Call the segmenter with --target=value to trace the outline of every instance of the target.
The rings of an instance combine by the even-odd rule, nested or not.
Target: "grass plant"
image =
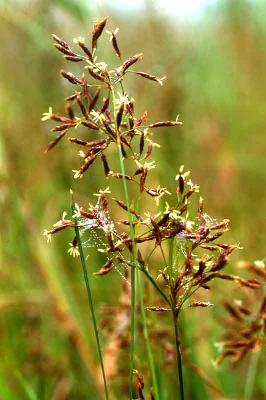
[[[95,312],[86,261],[85,249],[91,246],[91,237],[98,238],[99,250],[106,260],[95,274],[100,278],[117,270],[130,287],[130,326],[129,339],[125,346],[128,350],[129,368],[126,386],[130,399],[150,397],[161,400],[148,326],[151,322],[149,313],[164,314],[172,321],[172,329],[166,332],[175,348],[177,386],[180,400],[187,398],[184,385],[183,366],[185,359],[180,332],[180,314],[194,308],[206,308],[212,306],[203,293],[212,290],[212,282],[218,280],[234,283],[243,288],[255,289],[261,285],[256,279],[247,279],[224,271],[230,254],[239,248],[239,244],[227,244],[221,238],[229,230],[229,220],[218,221],[208,215],[204,208],[198,185],[192,182],[190,171],[186,171],[182,165],[175,176],[176,185],[175,192],[171,194],[166,185],[155,184],[153,171],[157,165],[151,158],[158,144],[153,140],[160,128],[182,129],[179,117],[149,123],[147,111],[137,116],[135,101],[127,92],[125,84],[127,78],[132,75],[162,86],[165,78],[136,69],[144,54],[138,53],[123,60],[117,37],[118,29],[107,31],[119,66],[110,67],[98,57],[98,43],[106,27],[107,18],[95,21],[89,45],[81,36],[73,41],[78,50],[73,50],[66,41],[53,34],[54,45],[69,62],[84,66],[81,76],[61,69],[61,76],[74,86],[74,91],[66,98],[65,115],[54,113],[51,106],[41,119],[54,121],[58,124],[50,130],[55,136],[47,146],[48,152],[68,136],[70,143],[79,147],[80,166],[73,170],[75,179],[86,178],[93,168],[102,168],[106,181],[106,189],[100,188],[97,193],[88,193],[88,197],[95,199],[86,206],[73,202],[71,216],[68,220],[66,213],[52,228],[44,232],[49,242],[54,234],[67,229],[75,233],[68,252],[71,256],[80,257],[90,306],[104,384],[105,399],[109,398],[106,377]],[[148,360],[146,367],[137,359],[143,350],[137,337],[141,337],[142,332]],[[145,305],[142,280],[152,288],[151,305]],[[120,182],[122,197],[113,197],[116,181]],[[217,363],[230,354],[221,353]],[[156,326],[151,327],[152,335],[157,336]],[[118,160],[111,158],[115,147]],[[142,330],[138,329],[141,321]]]

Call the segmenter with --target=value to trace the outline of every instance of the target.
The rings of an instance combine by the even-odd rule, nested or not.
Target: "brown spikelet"
[[[131,149],[131,145],[129,141],[124,137],[126,136],[120,136],[121,142],[125,144],[125,145]]]
[[[81,213],[79,214],[85,218],[90,219],[95,219],[96,217],[94,213],[90,213],[86,211],[81,208],[80,208],[79,212]]]
[[[252,314],[250,310],[245,307],[240,303],[241,304],[237,304],[237,307],[238,311],[244,315],[249,316]]]
[[[102,194],[100,200],[101,198],[101,203],[103,211],[106,212],[108,211],[108,202],[107,198],[105,194]]]
[[[52,114],[50,117],[51,120],[59,121],[64,123],[68,123],[72,124],[73,122],[74,121],[66,117],[60,116],[57,114]]]
[[[144,385],[144,381],[142,376],[141,376],[137,370],[134,370],[134,374],[136,377],[136,382],[137,380],[136,384],[138,391],[138,395],[140,396],[138,396],[140,400],[145,400],[144,393],[143,394]]]
[[[64,58],[69,61],[76,62],[84,61],[82,60],[84,59],[79,56],[75,55],[74,56],[72,55],[65,55]]]
[[[65,55],[70,56],[78,56],[69,48],[67,48],[58,43],[54,43],[54,47],[58,49],[59,51]]]
[[[52,129],[53,132],[61,131],[66,130],[72,126],[75,126],[75,123],[69,123],[67,124],[59,125],[53,128]]]
[[[262,302],[260,309],[260,314],[266,321],[266,296],[265,296]]]
[[[151,143],[149,143],[147,147],[147,150],[145,154],[144,159],[146,159],[152,154],[153,148],[153,144]]]
[[[108,176],[110,172],[110,169],[105,155],[103,154],[102,153],[101,158],[103,164],[105,176]]]
[[[143,55],[143,53],[139,53],[131,57],[124,62],[120,68],[119,71],[121,71],[120,74],[123,75],[127,70],[129,68],[139,60],[142,59]]]
[[[69,141],[76,144],[83,146],[88,146],[89,144],[90,143],[81,139],[75,138],[68,138]]]
[[[255,279],[246,279],[238,278],[238,282],[239,282],[241,286],[247,287],[252,289],[256,289],[260,287],[261,286],[260,282]]]
[[[256,263],[247,262],[241,263],[241,264],[250,271],[254,273],[258,276],[263,278],[266,279],[266,269],[265,267],[257,266]]]
[[[225,308],[232,317],[233,318],[239,321],[242,321],[242,317],[239,313],[237,309],[229,303],[225,303],[224,306]]]
[[[69,72],[67,72],[63,70],[60,71],[60,72],[62,76],[66,79],[71,83],[73,84],[77,84],[81,85],[82,84],[82,80],[77,77],[73,74]]]
[[[117,199],[114,199],[119,206],[124,210],[131,213],[131,214],[135,215],[135,217],[139,220],[140,220],[143,218],[132,209],[128,209],[127,205],[122,201]]]
[[[214,305],[208,302],[196,301],[192,302],[194,303],[189,304],[189,307],[209,307]]]
[[[97,42],[102,33],[105,26],[107,22],[108,17],[106,17],[101,20],[98,20],[95,22],[92,34],[92,49],[98,48],[97,47]]]
[[[146,110],[137,121],[136,120],[135,127],[139,127],[139,126],[147,121],[147,118],[148,114]]]
[[[111,258],[110,260],[109,260],[101,267],[99,271],[95,272],[94,275],[100,276],[108,274],[111,270],[113,266],[113,262]]]
[[[115,141],[116,139],[116,133],[113,129],[107,122],[107,120],[106,122],[104,119],[103,124],[106,130]]]
[[[141,72],[139,71],[134,73],[140,76],[149,80],[154,81],[162,85],[162,79],[159,78],[155,76],[145,72]]]
[[[129,103],[126,104],[126,109],[128,114],[133,118],[134,116],[134,103],[131,99],[129,102]]]
[[[144,132],[141,132],[139,147],[139,154],[141,155],[143,153],[144,145],[144,141],[145,137],[144,136]]]
[[[178,179],[178,184],[177,191],[176,189],[177,194],[183,194],[184,190],[184,180],[181,174],[180,176],[179,174]]]
[[[89,61],[93,62],[92,52],[91,54],[91,52],[83,42],[79,40],[78,42],[77,40],[77,43],[84,52],[88,57]]]
[[[121,124],[123,114],[124,108],[124,104],[123,102],[120,106],[116,116],[117,129],[118,127],[118,130]]]
[[[216,358],[215,363],[216,365],[220,365],[226,357],[233,356],[235,357],[236,356],[239,354],[236,350],[228,350],[223,352]]]
[[[101,91],[101,87],[98,87],[95,92],[93,97],[89,106],[89,111],[92,111],[94,108],[97,102]]]
[[[241,340],[237,341],[230,341],[223,343],[223,348],[239,348],[247,346],[250,343],[246,340]]]
[[[61,132],[55,139],[54,139],[49,143],[45,151],[45,153],[46,153],[52,149],[65,135],[66,133],[66,131]]]
[[[150,128],[169,127],[174,126],[181,124],[183,124],[179,121],[159,121],[161,122],[154,123],[149,125]]]
[[[164,226],[168,223],[169,219],[169,215],[170,215],[168,211],[167,214],[166,212],[160,221],[159,219],[158,226]]]
[[[203,199],[200,197],[197,210],[197,218],[200,219],[202,215],[203,211]]]
[[[112,31],[111,34],[111,40],[113,47],[115,51],[115,53],[119,58],[121,57],[121,53],[119,48],[118,46],[117,39],[115,34],[116,33]]]
[[[57,36],[58,35],[52,34],[52,36],[55,41],[56,42],[63,47],[67,49],[69,49],[69,46],[67,42]]]
[[[89,91],[89,87],[87,83],[87,81],[84,75],[83,75],[81,79],[82,79],[82,93],[79,94],[82,94],[82,97],[86,103],[87,107],[88,106],[91,99]]]
[[[115,198],[116,203],[123,209],[126,211],[128,211],[128,208],[124,202],[120,200],[116,199]]]
[[[76,99],[82,113],[86,118],[88,115],[85,107],[83,103],[80,95],[77,95]]]
[[[81,92],[77,92],[74,94],[69,96],[64,100],[68,101],[72,101],[76,100],[77,95],[80,94],[81,94]]]
[[[146,310],[150,311],[159,312],[167,312],[171,310],[169,309],[164,307],[158,306],[154,306],[150,307],[146,307]]]
[[[76,224],[72,221],[68,220],[62,220],[60,223],[56,224],[57,225],[46,233],[50,234],[54,234],[63,230],[70,227],[74,227],[75,225]]]
[[[96,125],[92,122],[88,120],[84,120],[83,122],[82,120],[82,125],[86,126],[88,128],[93,130],[97,130],[99,129],[97,125]]]
[[[217,260],[214,264],[211,269],[211,271],[218,271],[225,267],[225,266],[227,262],[227,251],[224,252],[219,256]]]
[[[107,109],[109,105],[109,101],[110,101],[109,97],[103,99],[103,103],[101,109],[99,111],[100,114],[104,114]]]
[[[93,70],[93,68],[89,67],[88,70],[89,74],[95,79],[100,81],[105,82],[105,78],[101,75]]]
[[[94,155],[90,157],[85,163],[85,164],[82,165],[79,170],[80,175],[83,175],[93,163],[95,161],[96,157],[96,155]]]
[[[147,170],[144,170],[140,177],[140,192],[142,193],[145,189],[145,184],[147,176]]]
[[[132,177],[130,175],[119,173],[112,173],[112,176],[118,179],[122,179],[124,178],[129,181],[132,181]]]
[[[73,121],[75,117],[74,112],[71,106],[69,105],[71,104],[66,104],[65,107],[65,109],[70,119]]]

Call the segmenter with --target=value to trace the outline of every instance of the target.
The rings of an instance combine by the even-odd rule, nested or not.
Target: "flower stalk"
[[[98,353],[101,369],[104,387],[105,397],[106,400],[109,400],[109,396],[108,391],[106,377],[103,360],[101,347],[100,343],[99,334],[94,306],[93,298],[88,274],[87,269],[86,262],[83,250],[82,242],[79,229],[78,224],[77,218],[75,218],[75,232],[77,243],[78,251],[79,249],[80,258],[83,274],[88,300],[91,315],[93,326],[97,347]],[[72,202],[71,207],[73,215],[75,210],[75,205],[72,192]]]

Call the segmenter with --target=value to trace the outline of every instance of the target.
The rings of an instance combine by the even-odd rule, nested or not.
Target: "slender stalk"
[[[170,241],[169,252],[169,274],[171,285],[172,287],[173,283],[173,275],[174,257],[174,246],[175,244],[174,239],[173,237]]]
[[[145,275],[147,278],[158,292],[164,299],[169,306],[172,307],[172,305],[170,301],[166,295],[161,289],[159,285],[157,283],[155,279],[149,273],[147,269],[145,268],[141,268],[141,270]]]
[[[100,343],[96,317],[90,285],[89,278],[87,270],[85,258],[82,245],[80,234],[79,230],[77,224],[78,226],[77,220],[75,220],[76,225],[75,227],[75,231],[80,257],[83,273],[84,280],[86,288],[88,299],[93,325],[97,346],[98,353],[102,374],[104,386],[105,395],[105,399],[108,400],[109,398],[107,385],[105,372],[102,354]],[[74,213],[74,201],[72,196],[72,210]]]
[[[243,400],[251,400],[252,398],[253,393],[254,389],[255,379],[257,371],[259,358],[260,356],[260,351],[257,351],[257,352],[251,355],[251,359],[248,370],[246,380],[244,391],[244,396]]]
[[[131,272],[130,276],[131,282],[130,280],[131,286],[131,297],[130,320],[130,380],[130,384],[129,388],[130,394],[130,399],[133,399],[133,386],[134,364],[135,342],[135,332],[136,326],[135,328],[136,323],[135,319],[136,297],[136,267],[137,263],[136,250],[135,241],[134,243],[135,234],[134,227],[132,223],[132,216],[130,212],[128,212],[129,221],[130,225],[130,236],[132,240],[133,246],[133,253],[131,256]],[[130,205],[127,184],[125,177],[125,173],[124,162],[120,143],[118,143],[118,147],[119,159],[121,171],[123,178],[123,184],[125,199],[128,210],[130,209]]]
[[[130,320],[130,376],[129,389],[130,399],[133,399],[133,389],[134,367],[135,340],[136,322],[135,318],[136,298],[136,269],[137,261],[136,250],[136,246],[134,241],[135,235],[135,231],[133,223],[133,217],[129,210],[128,212],[128,216],[130,228],[130,237],[132,241],[133,245],[133,251],[131,255],[131,272],[130,276],[131,290],[131,297]],[[121,146],[119,133],[119,129],[117,129],[117,144],[120,168],[122,174],[122,178],[124,193],[125,200],[128,210],[130,209],[130,204],[127,183],[125,176],[125,171],[124,160]],[[110,80],[113,102],[114,119],[116,119],[116,110],[115,103],[116,101],[115,94],[111,80]]]
[[[140,275],[139,271],[136,271],[137,275],[137,282],[139,298],[140,310],[143,328],[143,334],[146,346],[149,367],[151,374],[152,384],[154,392],[154,396],[155,400],[160,400],[159,390],[155,368],[154,361],[151,348],[149,336],[146,316],[143,299],[143,291],[141,275]]]
[[[183,380],[182,361],[181,357],[180,344],[178,330],[178,312],[177,310],[173,310],[172,313],[173,317],[173,321],[175,336],[176,355],[177,357],[178,377],[179,382],[180,400],[184,400],[184,387]]]
[[[176,293],[174,289],[174,269],[175,261],[174,257],[175,253],[175,240],[174,238],[170,240],[169,257],[169,273],[171,289],[172,312],[174,329],[175,335],[175,342],[177,362],[177,367],[179,386],[180,396],[180,400],[184,400],[184,387],[183,380],[182,361],[180,347],[179,335],[178,330],[178,321],[179,311],[176,307]]]

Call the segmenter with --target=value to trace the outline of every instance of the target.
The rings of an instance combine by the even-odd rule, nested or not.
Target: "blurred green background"
[[[61,68],[72,69],[53,47],[50,34],[55,33],[69,42],[75,37],[90,34],[94,19],[108,15],[110,28],[120,27],[119,42],[125,58],[139,52],[145,53],[140,69],[168,78],[163,87],[140,79],[131,79],[129,83],[129,95],[135,98],[139,112],[149,110],[149,121],[174,119],[178,113],[184,125],[178,130],[162,130],[155,139],[161,144],[161,151],[156,151],[158,182],[173,188],[175,175],[181,163],[192,172],[192,180],[200,184],[206,208],[211,216],[231,219],[231,231],[227,235],[228,241],[240,242],[243,248],[232,260],[265,258],[265,194],[266,160],[265,156],[266,104],[266,5],[265,0],[224,0],[204,3],[191,13],[182,14],[182,1],[172,2],[180,5],[180,16],[176,5],[175,13],[155,1],[146,1],[122,6],[122,2],[69,0],[8,0],[0,2],[0,35],[1,39],[0,72],[0,190],[1,219],[0,272],[0,400],[23,399],[97,399],[98,373],[95,368],[96,352],[87,316],[88,312],[79,263],[66,255],[65,245],[71,238],[66,234],[59,235],[49,246],[42,236],[43,229],[51,226],[69,206],[70,186],[84,198],[106,184],[97,171],[84,182],[74,182],[72,173],[76,160],[76,154],[66,141],[49,154],[43,154],[50,137],[49,126],[40,122],[41,115],[52,104],[54,111],[63,111],[63,98],[69,94],[69,89],[58,74]],[[213,345],[223,330],[218,321],[223,311],[220,301],[224,292],[222,285],[213,301],[218,303],[216,309],[208,312],[203,309],[205,326],[201,322],[203,317],[195,313],[186,320],[187,331],[186,338],[195,363],[203,368],[205,374],[224,394],[224,398],[241,399],[248,361],[236,369],[230,369],[225,362],[218,371],[214,369],[210,361],[217,353]],[[102,280],[92,279],[99,312],[103,303],[115,306],[121,283],[116,275]],[[191,371],[186,370],[190,399],[223,398],[198,379]],[[254,399],[266,399],[265,353],[256,378]],[[108,41],[105,36],[101,41],[100,54],[110,60]],[[119,383],[113,382],[115,398],[127,398],[119,392]],[[103,341],[108,345],[108,334]]]

